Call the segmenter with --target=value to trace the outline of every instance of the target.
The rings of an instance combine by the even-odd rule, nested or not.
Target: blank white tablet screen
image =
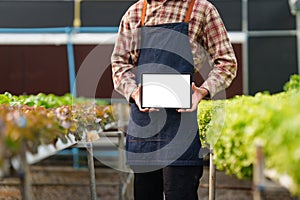
[[[189,108],[191,107],[191,87],[190,89],[191,78],[190,74],[142,74],[142,98],[141,100],[143,108]]]

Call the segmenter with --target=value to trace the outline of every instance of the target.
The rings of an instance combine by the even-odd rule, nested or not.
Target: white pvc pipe
[[[67,44],[68,40],[68,35],[64,33],[0,33],[0,45],[63,45]],[[74,44],[114,44],[117,38],[117,33],[75,33],[71,35],[71,42]],[[239,32],[229,32],[228,34],[230,39],[232,43],[244,43],[246,40],[246,34]]]
[[[0,45],[63,45],[67,44],[68,40],[68,35],[63,33],[53,34],[45,33],[31,34],[25,33],[27,34],[11,33],[3,33],[5,34],[0,34]],[[77,33],[71,35],[71,42],[74,44],[114,44],[117,37],[117,33]]]
[[[247,38],[247,37],[246,33],[240,32],[228,32],[228,34],[230,41],[234,44],[242,44],[246,42]]]

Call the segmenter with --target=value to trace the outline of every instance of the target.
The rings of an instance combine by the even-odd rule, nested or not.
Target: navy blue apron
[[[161,167],[173,165],[174,166],[189,166],[202,165],[202,159],[199,153],[201,146],[198,132],[197,115],[196,111],[189,113],[180,113],[171,108],[161,109],[157,112],[145,113],[140,111],[134,102],[131,106],[130,117],[126,139],[127,164],[133,166],[157,166]],[[136,75],[137,84],[141,83],[141,74],[146,73],[156,73],[160,74],[164,73],[183,74],[190,73],[193,77],[194,69],[193,58],[188,35],[189,19],[189,15],[184,22],[163,24],[151,26],[143,26],[143,23],[147,4],[145,0],[144,4],[142,24],[140,29],[141,35],[140,51]],[[193,0],[189,7],[191,13],[194,2]]]

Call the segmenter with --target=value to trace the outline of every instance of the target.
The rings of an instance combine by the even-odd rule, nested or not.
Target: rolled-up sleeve
[[[127,19],[129,14],[123,16],[119,28],[118,35],[113,52],[111,57],[112,73],[112,78],[115,90],[125,97],[129,101],[132,93],[137,87],[135,79],[135,74],[131,71],[135,66],[133,63],[133,58],[132,56],[135,48],[132,45],[133,32],[130,28],[130,24]]]

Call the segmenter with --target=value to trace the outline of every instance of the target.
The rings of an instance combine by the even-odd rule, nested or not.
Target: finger
[[[150,107],[149,112],[154,112],[161,111],[159,109],[155,108],[151,108]]]
[[[192,82],[192,90],[195,91],[198,89],[194,82]]]
[[[194,90],[195,86],[195,83],[193,81],[192,83],[192,87]]]
[[[141,108],[140,106],[139,110],[142,112],[149,112],[149,108]]]
[[[195,111],[197,107],[193,105],[192,108],[188,109],[178,109],[177,112],[194,112]]]
[[[188,109],[184,110],[184,112],[192,112],[196,110],[193,109]]]
[[[142,112],[154,112],[161,111],[159,109],[155,108],[143,108],[139,107],[139,110]]]
[[[145,107],[147,108],[143,108],[139,102],[139,105],[138,106],[140,111],[144,112],[148,112],[149,108]]]
[[[178,109],[177,112],[183,112],[181,113],[188,112],[192,112],[192,109]]]

